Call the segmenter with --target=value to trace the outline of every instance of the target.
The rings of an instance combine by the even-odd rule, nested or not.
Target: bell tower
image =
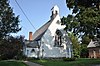
[[[58,14],[59,16],[59,9],[57,5],[55,5],[51,10],[52,12],[51,19],[54,19]]]

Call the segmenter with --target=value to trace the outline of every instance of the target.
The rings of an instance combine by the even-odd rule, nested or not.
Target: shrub
[[[63,58],[63,61],[75,61],[77,59],[75,58]]]
[[[14,57],[14,59],[19,60],[26,60],[27,57],[24,55],[18,55]]]
[[[1,60],[13,59],[15,56],[19,55],[20,57],[20,55],[22,51],[21,52],[22,48],[22,43],[20,38],[9,37],[8,39],[2,39],[2,42],[0,42],[0,56]],[[1,40],[0,39],[0,41],[1,41]]]

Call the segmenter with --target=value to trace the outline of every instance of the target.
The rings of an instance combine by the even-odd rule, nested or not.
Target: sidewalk
[[[6,61],[11,61],[22,62],[29,66],[42,66],[42,65],[37,64],[33,62],[27,61],[20,61],[12,59],[13,60],[3,60]]]
[[[22,61],[29,66],[43,66],[29,61]]]

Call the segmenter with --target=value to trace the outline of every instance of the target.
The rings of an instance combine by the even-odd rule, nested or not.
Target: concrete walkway
[[[100,65],[93,65],[96,66],[100,66]]]
[[[33,62],[28,61],[24,61],[14,60],[3,60],[6,61],[11,61],[22,62],[29,66],[42,66],[44,65],[37,64]]]
[[[22,61],[29,66],[43,66],[29,61]]]

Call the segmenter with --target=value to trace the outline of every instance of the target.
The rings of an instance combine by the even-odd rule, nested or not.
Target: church
[[[63,58],[61,57],[71,58],[73,54],[72,54],[73,52],[72,47],[72,43],[68,37],[67,34],[67,32],[63,30],[65,26],[63,25],[61,25],[61,21],[59,13],[59,9],[57,5],[56,5],[51,9],[51,13],[50,20],[45,24],[37,30],[36,31],[33,35],[32,32],[29,32],[29,40],[26,40],[25,42],[25,46],[23,47],[23,51],[24,55],[28,56],[26,57],[42,58]]]

